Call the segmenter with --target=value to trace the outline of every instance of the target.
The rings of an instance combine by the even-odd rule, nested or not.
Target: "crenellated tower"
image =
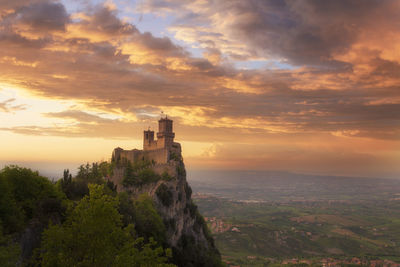
[[[154,140],[154,131],[153,131],[149,129],[144,131],[143,145],[143,149],[146,150],[150,150],[157,149],[157,141]]]
[[[159,131],[157,134],[157,147],[160,148],[171,148],[174,142],[175,133],[173,131],[173,121],[165,117],[166,118],[161,118],[159,121]]]

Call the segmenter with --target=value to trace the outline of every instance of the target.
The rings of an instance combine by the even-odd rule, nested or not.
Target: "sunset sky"
[[[169,0],[103,1],[0,0],[0,163],[41,164],[49,166],[77,166],[82,163],[109,159],[113,148],[119,146],[126,149],[141,148],[143,132],[149,126],[156,130],[161,110],[173,119],[177,142],[182,144],[187,169],[232,169],[283,170],[293,172],[359,176],[400,177],[400,0],[338,0],[332,1],[310,0]]]

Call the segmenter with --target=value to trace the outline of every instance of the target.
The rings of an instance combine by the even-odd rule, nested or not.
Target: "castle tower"
[[[150,129],[146,131],[144,131],[143,146],[143,150],[150,150],[155,148],[156,144],[156,142],[154,140],[154,131],[151,131]]]
[[[160,148],[170,148],[174,142],[175,133],[173,131],[173,121],[165,117],[166,118],[161,118],[159,121],[159,131],[157,134],[157,147]]]

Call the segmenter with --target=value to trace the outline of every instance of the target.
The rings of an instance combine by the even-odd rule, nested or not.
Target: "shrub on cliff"
[[[151,183],[156,182],[162,178],[159,174],[155,173],[153,169],[151,168],[152,164],[150,161],[143,160],[141,161],[135,162],[135,164],[128,162],[125,168],[124,178],[123,179],[122,183],[124,187],[135,186],[140,186]]]
[[[173,202],[173,195],[170,189],[163,183],[157,188],[156,193],[157,196],[160,200],[164,206],[169,207]]]
[[[187,235],[183,234],[180,239],[176,247],[173,248],[173,262],[179,266],[184,266],[201,267],[205,266],[220,267],[226,266],[221,262],[221,257],[217,249],[209,244],[208,247],[199,244],[195,241],[195,237],[191,235]]]
[[[165,170],[161,175],[161,179],[165,181],[171,181],[175,179],[176,178],[172,176],[168,173],[169,172]]]

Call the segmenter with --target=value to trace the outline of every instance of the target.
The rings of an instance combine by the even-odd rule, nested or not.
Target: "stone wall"
[[[115,148],[113,154],[113,158],[117,161],[125,159],[131,162],[132,163],[134,163],[141,160],[145,160],[154,161],[161,164],[166,163],[168,162],[170,155],[170,150],[166,148],[145,151],[141,150],[134,149],[132,150],[124,150],[120,148]]]
[[[157,163],[167,163],[169,159],[169,150],[166,148],[163,148],[154,150],[146,151],[142,151],[143,155],[144,158],[148,160],[153,161],[153,160]]]

